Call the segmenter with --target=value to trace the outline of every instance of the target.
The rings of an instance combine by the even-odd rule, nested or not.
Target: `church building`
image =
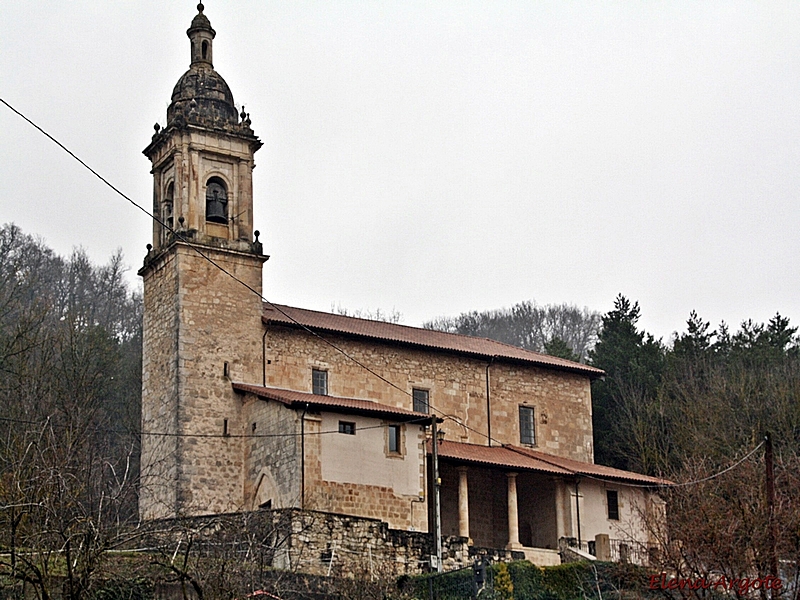
[[[139,273],[144,279],[141,518],[155,519],[291,507],[384,520],[392,529],[432,532],[436,516],[431,499],[438,490],[442,536],[464,537],[477,547],[516,549],[538,564],[558,564],[560,539],[591,540],[604,533],[620,552],[653,545],[644,517],[660,509],[655,491],[661,480],[593,464],[591,381],[604,375],[596,368],[494,341],[268,303],[262,299],[262,269],[268,258],[253,226],[253,159],[261,144],[245,111],[237,111],[230,88],[213,67],[214,31],[201,3],[189,29],[190,65],[174,87],[165,127],[157,128],[144,153],[152,163],[154,220],[151,244]],[[434,443],[440,481],[432,477]]]

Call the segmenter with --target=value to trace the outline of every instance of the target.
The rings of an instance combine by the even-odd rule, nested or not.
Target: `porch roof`
[[[310,393],[243,383],[233,381],[232,386],[235,391],[246,393],[251,393],[260,398],[279,402],[291,408],[300,409],[307,407],[319,410],[349,414],[359,414],[403,422],[417,422],[421,424],[429,424],[431,420],[430,415],[413,411],[398,407],[380,404],[369,400],[314,394]]]
[[[673,483],[667,480],[596,464],[583,462],[547,454],[528,448],[511,445],[495,446],[491,447],[451,441],[442,441],[439,445],[439,457],[450,461],[489,465],[511,470],[525,470],[565,476],[580,476],[633,483],[641,485],[664,486]]]

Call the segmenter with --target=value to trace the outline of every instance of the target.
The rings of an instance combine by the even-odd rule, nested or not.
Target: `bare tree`
[[[357,309],[353,310],[342,307],[339,303],[332,304],[331,311],[335,314],[369,320],[380,321],[397,324],[402,322],[402,314],[394,308],[388,311],[378,308],[374,310],[366,309]]]
[[[127,540],[136,517],[136,485],[138,473],[138,428],[140,393],[140,298],[130,293],[122,279],[122,258],[117,254],[105,268],[92,266],[82,251],[75,251],[69,260],[59,258],[39,241],[20,232],[13,224],[0,228],[0,407],[0,541],[11,552],[0,559],[0,571],[4,582],[25,582],[35,587],[40,598],[51,598],[55,586],[63,586],[65,597],[76,600],[90,591],[107,550]]]
[[[481,312],[475,311],[454,317],[439,317],[422,324],[426,328],[472,336],[485,337],[539,352],[547,352],[548,347],[561,347],[553,340],[561,340],[579,361],[584,362],[597,341],[602,319],[598,312],[568,304],[550,305],[541,306],[532,301],[524,301],[511,307]]]

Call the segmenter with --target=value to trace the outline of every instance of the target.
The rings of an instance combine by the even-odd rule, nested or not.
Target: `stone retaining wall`
[[[385,521],[325,512],[288,508],[163,521],[157,524],[158,535],[147,542],[154,547],[174,547],[176,538],[191,530],[197,550],[206,553],[209,549],[224,547],[233,555],[240,544],[247,544],[249,538],[261,540],[259,549],[249,551],[262,553],[265,566],[275,569],[325,576],[354,576],[358,578],[395,578],[401,575],[413,575],[432,571],[431,556],[435,554],[432,534],[420,532],[391,529]],[[524,553],[502,549],[471,547],[466,538],[451,536],[443,539],[443,570],[448,571],[472,565],[478,559],[485,559],[489,562],[504,562],[525,558]]]

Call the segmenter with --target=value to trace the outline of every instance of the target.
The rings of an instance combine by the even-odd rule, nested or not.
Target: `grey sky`
[[[264,269],[265,296],[274,301],[327,311],[335,301],[348,308],[396,308],[410,325],[440,315],[505,306],[528,298],[542,303],[569,302],[606,312],[619,291],[642,303],[644,327],[661,337],[681,328],[692,308],[711,321],[766,320],[778,310],[800,324],[798,204],[800,177],[800,5],[796,2],[393,2],[258,2],[207,0],[205,12],[216,31],[214,63],[248,113],[265,146],[258,152],[255,182],[256,223],[271,259]],[[163,126],[172,88],[189,64],[188,28],[197,2],[0,1],[0,95],[43,126],[143,206],[151,205],[150,165],[142,153],[158,120]],[[134,273],[150,235],[149,221],[1,105],[0,222],[14,221],[64,254],[80,244],[99,262],[121,246]]]

